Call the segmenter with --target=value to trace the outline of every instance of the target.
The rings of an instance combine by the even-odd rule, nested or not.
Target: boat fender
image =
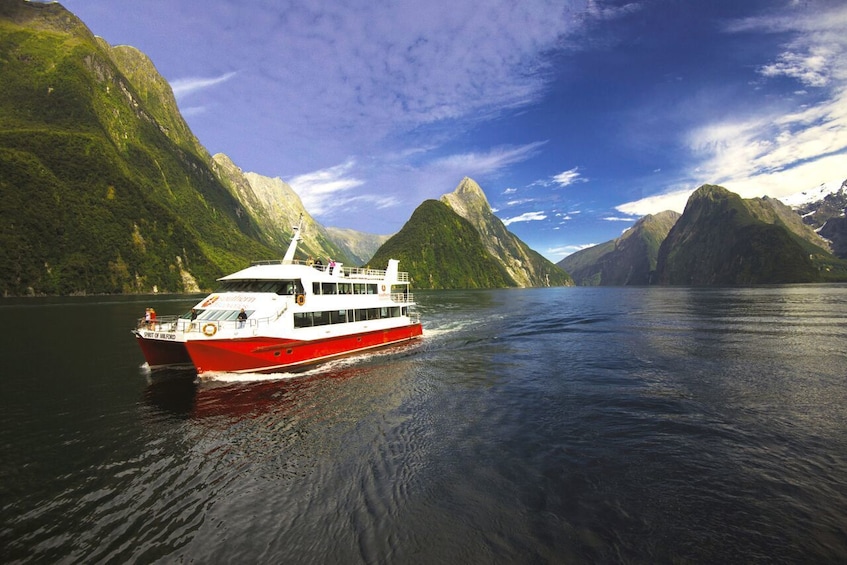
[[[203,334],[209,337],[216,335],[217,327],[214,323],[208,323],[203,326]]]
[[[296,301],[297,305],[302,306],[305,304],[305,300],[306,300],[305,294],[298,294],[296,297]]]

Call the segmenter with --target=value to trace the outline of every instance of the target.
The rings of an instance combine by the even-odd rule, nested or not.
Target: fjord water
[[[302,374],[266,377],[221,375],[210,381],[150,378],[129,329],[147,305],[164,314],[186,311],[197,297],[6,299],[1,302],[0,357],[3,371],[0,486],[0,559],[4,562],[256,562],[319,563],[844,562],[847,558],[847,285],[743,288],[576,288],[418,293],[426,337],[421,343],[334,363]]]

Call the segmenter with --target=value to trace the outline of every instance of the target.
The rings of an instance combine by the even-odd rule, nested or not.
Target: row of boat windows
[[[377,294],[377,284],[361,283],[351,283],[347,282],[337,283],[334,282],[328,283],[313,282],[313,286],[312,290],[313,294],[322,294],[326,295],[339,294]]]
[[[312,312],[298,312],[294,313],[294,328],[300,328],[343,323],[358,321],[375,320],[385,318],[399,317],[407,314],[407,307],[384,307],[380,308],[374,308]]]
[[[279,295],[289,295],[300,294],[304,292],[302,282],[298,279],[293,280],[275,280],[271,281],[251,280],[222,281],[216,292],[220,293],[229,292],[236,292],[275,293]],[[336,282],[313,282],[312,291],[314,295],[357,294],[377,294],[377,284],[364,283]]]
[[[291,295],[303,293],[303,286],[298,278],[293,280],[274,280],[270,281],[256,280],[244,280],[222,281],[216,292],[220,293],[227,292],[250,292],[275,293],[279,295]]]
[[[407,307],[390,307],[310,312],[294,312],[294,326],[298,328],[359,321],[373,320],[396,317],[407,315]],[[236,321],[240,310],[197,310],[195,319],[199,321]],[[255,310],[244,310],[248,318],[253,314]],[[190,319],[190,312],[181,316],[186,319]]]

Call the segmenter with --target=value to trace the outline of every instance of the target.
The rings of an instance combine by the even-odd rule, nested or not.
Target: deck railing
[[[346,267],[340,265],[336,267],[340,271],[334,271],[330,273],[340,277],[350,277],[373,280],[383,280],[386,275],[386,270],[377,269],[373,269],[365,267]],[[302,265],[310,266],[322,272],[329,272],[329,265],[311,264],[304,261],[298,260],[287,262],[280,260],[264,260],[251,262],[252,266],[268,265],[281,265],[285,264]],[[409,282],[409,273],[401,271],[397,274],[399,282]]]

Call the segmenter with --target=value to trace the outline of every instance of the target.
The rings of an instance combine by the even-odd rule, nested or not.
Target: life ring
[[[384,283],[381,287],[381,290],[384,292],[386,290],[386,286]]]
[[[217,330],[217,326],[212,323],[208,323],[203,326],[202,332],[203,330],[204,335],[210,337],[215,335]]]
[[[302,306],[305,304],[306,299],[305,294],[298,294],[295,299],[297,304],[297,305]]]

